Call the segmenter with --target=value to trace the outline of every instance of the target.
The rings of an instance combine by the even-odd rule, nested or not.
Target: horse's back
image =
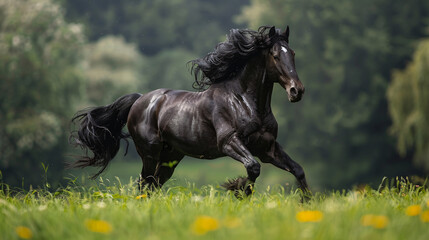
[[[195,100],[199,97],[199,93],[182,90],[174,90],[165,88],[161,88],[147,93],[142,95],[134,104],[131,108],[128,119],[128,123],[131,124],[136,123],[143,120],[148,120],[154,114],[158,114],[164,109],[162,108],[174,107],[178,105],[183,105],[191,101],[195,102]]]

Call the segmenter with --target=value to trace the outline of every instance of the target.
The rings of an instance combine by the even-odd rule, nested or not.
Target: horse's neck
[[[249,96],[256,104],[257,112],[262,114],[271,112],[271,97],[273,89],[273,82],[269,80],[266,72],[265,59],[259,57],[250,60],[243,71],[239,78],[240,86],[242,90],[244,95]]]

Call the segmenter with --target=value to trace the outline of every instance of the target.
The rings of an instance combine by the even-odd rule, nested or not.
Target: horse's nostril
[[[298,92],[295,87],[291,87],[290,90],[290,94],[291,96],[295,96],[299,93]]]

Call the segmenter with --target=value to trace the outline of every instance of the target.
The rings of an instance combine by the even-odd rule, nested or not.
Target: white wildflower
[[[270,201],[266,203],[266,208],[268,209],[272,209],[276,207],[277,207],[277,203],[273,201]]]
[[[100,203],[97,203],[97,207],[100,208],[105,208],[106,207],[106,203],[102,202],[98,202]]]
[[[196,202],[200,202],[204,199],[202,197],[197,195],[198,196],[192,196],[191,201]]]
[[[47,209],[47,205],[40,205],[38,208],[39,211],[45,211]]]

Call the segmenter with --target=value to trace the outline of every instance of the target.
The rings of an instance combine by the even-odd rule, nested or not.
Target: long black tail
[[[72,120],[72,122],[79,125],[79,130],[71,132],[70,142],[75,145],[80,147],[86,151],[85,155],[80,157],[77,161],[68,164],[67,168],[83,168],[89,166],[102,167],[99,171],[90,178],[94,179],[104,171],[111,160],[114,158],[118,151],[120,146],[120,140],[125,139],[128,149],[128,143],[127,138],[130,136],[121,130],[126,124],[130,108],[141,95],[138,93],[122,96],[110,105],[88,109],[78,112]],[[88,150],[92,151],[93,155],[92,157],[89,155]]]

